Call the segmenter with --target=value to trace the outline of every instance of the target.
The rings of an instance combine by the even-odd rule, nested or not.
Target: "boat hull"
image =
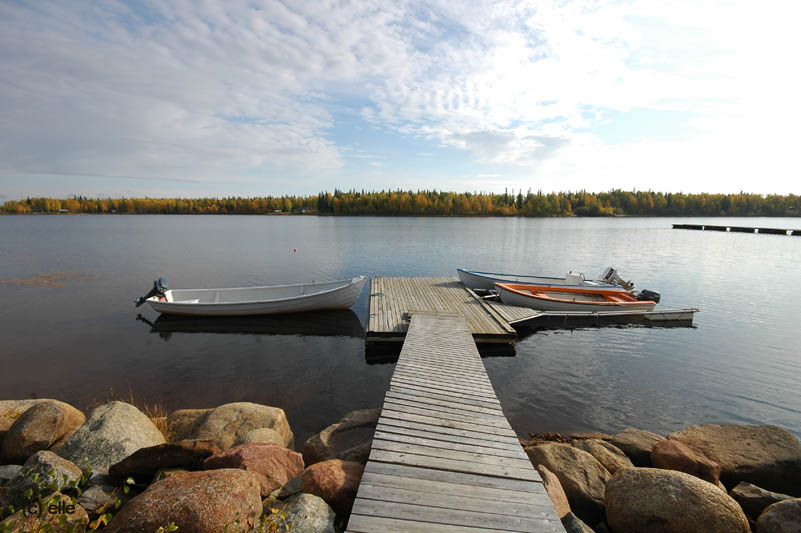
[[[361,276],[353,279],[319,284],[302,284],[267,287],[187,290],[175,290],[167,292],[167,299],[173,301],[160,301],[154,298],[146,300],[152,309],[162,314],[204,316],[240,316],[285,314],[324,310],[347,309],[356,303],[367,277]],[[244,301],[230,301],[237,298]]]
[[[495,283],[511,283],[544,286],[564,287],[589,288],[606,291],[624,291],[625,289],[618,285],[609,284],[598,280],[586,280],[580,284],[573,284],[569,282],[564,278],[541,276],[533,276],[484,272],[473,271],[457,268],[457,273],[460,280],[467,288],[490,291],[488,290],[495,290]]]
[[[574,311],[597,312],[605,312],[625,310],[630,311],[651,311],[656,304],[652,301],[634,301],[617,303],[606,301],[601,302],[583,301],[565,301],[570,297],[565,295],[565,299],[546,298],[512,289],[501,284],[497,284],[496,288],[502,303],[544,311],[552,311],[567,312]],[[560,288],[552,287],[556,291]]]

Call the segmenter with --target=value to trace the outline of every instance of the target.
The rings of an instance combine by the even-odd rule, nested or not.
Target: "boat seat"
[[[189,300],[183,300],[174,302],[174,303],[185,304],[195,304],[199,303],[199,299],[193,299]]]

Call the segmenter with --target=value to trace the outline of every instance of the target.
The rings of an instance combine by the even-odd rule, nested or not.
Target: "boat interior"
[[[232,303],[253,302],[291,298],[323,292],[350,285],[351,280],[319,283],[261,287],[227,288],[213,289],[182,289],[166,291],[165,296],[168,302],[193,304],[220,303]]]

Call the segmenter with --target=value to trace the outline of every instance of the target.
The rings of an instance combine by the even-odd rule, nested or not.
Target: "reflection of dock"
[[[173,333],[193,333],[275,335],[331,336],[364,337],[364,329],[357,315],[352,310],[335,310],[310,313],[299,313],[284,315],[213,317],[196,317],[176,315],[160,315],[151,325],[151,332],[159,334],[167,339]]]
[[[387,393],[373,439],[370,454],[348,524],[348,532],[398,531],[411,532],[446,531],[564,531],[540,478],[521,446],[502,410],[473,340],[475,334],[461,315],[436,312],[414,314],[404,331],[408,332]]]
[[[764,228],[762,227],[748,227],[725,225],[710,225],[688,224],[673,224],[673,229],[682,229],[701,230],[725,232],[769,234],[778,235],[790,235],[797,236],[801,235],[801,230],[797,229]]]

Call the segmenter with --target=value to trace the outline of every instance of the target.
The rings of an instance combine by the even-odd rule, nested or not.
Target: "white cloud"
[[[456,3],[443,1],[244,2],[205,3],[157,0],[131,7],[124,1],[84,4],[42,0],[28,5],[0,3],[0,175],[149,176],[212,182],[261,181],[263,176],[291,176],[288,187],[327,176],[333,189],[360,158],[369,166],[401,166],[389,156],[379,157],[336,137],[341,113],[353,120],[361,119],[392,136],[407,136],[432,146],[413,152],[428,160],[438,146],[465,151],[492,174],[506,177],[491,186],[514,186],[512,175],[526,176],[542,189],[639,187],[647,180],[655,188],[671,189],[683,184],[711,189],[713,174],[746,184],[748,175],[762,175],[761,186],[790,191],[799,170],[790,143],[801,117],[795,101],[801,88],[794,57],[801,45],[794,27],[800,9],[795,2],[640,1],[582,0],[554,3],[522,1]],[[609,117],[608,110],[624,112],[641,108],[693,112],[682,139],[655,140],[646,130],[643,141],[610,144],[592,132]]]

